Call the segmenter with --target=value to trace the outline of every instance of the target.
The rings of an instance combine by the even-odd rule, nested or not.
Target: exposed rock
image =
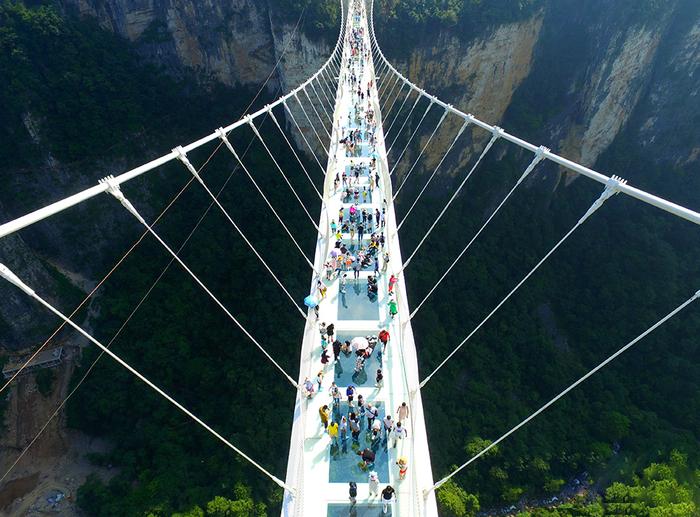
[[[612,142],[622,127],[626,124],[642,94],[652,70],[651,64],[655,56],[664,27],[652,30],[645,27],[638,27],[630,29],[624,34],[612,40],[602,61],[597,63],[590,81],[587,85],[584,103],[585,112],[580,122],[572,126],[559,145],[560,153],[586,166],[593,166],[600,155]]]
[[[481,119],[492,124],[499,124],[515,91],[529,74],[532,64],[534,50],[543,22],[543,14],[539,13],[529,19],[496,27],[474,40],[466,42],[455,34],[442,33],[431,47],[416,48],[411,53],[407,63],[399,62],[394,66],[401,70],[407,70],[407,77],[416,83],[425,87],[464,111],[473,113]],[[445,120],[423,155],[419,169],[433,171],[464,121],[450,114]],[[474,155],[485,143],[489,135],[481,129],[473,128],[467,131],[468,145],[456,146],[454,157],[443,164],[440,172],[444,175],[455,175],[467,165]],[[418,144],[409,148],[397,169],[399,179],[406,174],[420,151],[427,142],[432,129],[422,130],[417,137]],[[410,99],[401,116],[410,110]],[[415,129],[407,125],[406,135]],[[421,113],[425,108],[417,107],[416,112]],[[393,109],[398,112],[400,104]],[[426,120],[425,127],[430,127]]]
[[[135,43],[144,55],[180,74],[184,68],[198,69],[229,86],[262,84],[275,65],[295,26],[273,16],[266,3],[249,0],[233,0],[228,2],[181,0],[61,0],[67,9],[77,11],[80,15],[95,17],[103,27],[110,29]],[[317,69],[319,63],[327,58],[328,45],[324,42],[312,43],[303,35],[292,45],[269,87],[297,85]]]
[[[456,85],[460,86],[461,93],[450,96],[449,101],[464,111],[475,113],[482,119],[490,123],[498,123],[509,105],[513,94],[530,70],[534,48],[542,26],[543,16],[539,14],[530,19],[498,27],[476,40],[466,44],[455,35],[443,34],[434,46],[427,49],[416,49],[411,55],[408,65],[408,77],[429,85],[438,92],[449,89],[456,94]]]

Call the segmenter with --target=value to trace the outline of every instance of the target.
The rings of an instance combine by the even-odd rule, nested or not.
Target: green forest
[[[700,288],[696,256],[700,238],[692,226],[619,195],[608,202],[525,286],[423,390],[434,477],[440,479]],[[700,512],[700,390],[699,307],[691,307],[446,484],[438,492],[441,515],[463,517],[515,505],[525,497],[534,504],[522,516],[693,516]],[[0,154],[2,175],[33,168],[48,153],[76,168],[87,168],[99,158],[125,156],[136,163],[238,118],[256,92],[227,88],[197,76],[174,78],[142,60],[129,44],[89,21],[65,17],[52,3],[1,1],[0,12]],[[93,516],[258,516],[279,514],[282,491],[107,358],[101,358],[68,405],[68,426],[110,440],[112,452],[89,458],[97,465],[113,465],[116,474],[108,483],[91,476],[78,493],[79,508]],[[112,348],[280,478],[286,469],[294,393],[282,377],[176,264],[171,266],[114,343]],[[565,189],[552,190],[550,182],[527,182],[413,321],[422,376],[427,375],[586,210],[602,188],[579,179]],[[194,183],[156,227],[175,249],[187,242],[181,256],[286,369],[296,374],[303,322],[219,212],[208,211],[209,198]],[[531,158],[499,142],[470,183],[470,195],[459,199],[405,273],[410,303],[420,301]],[[189,156],[197,167],[213,156],[201,173],[215,192],[223,188],[221,200],[258,249],[265,250],[275,272],[299,301],[307,294],[311,275],[249,182],[226,153],[211,146]],[[91,324],[97,338],[108,343],[170,260],[156,241],[147,238],[100,290],[99,315]],[[425,27],[511,20],[540,8],[540,1],[417,1],[382,2],[388,27],[379,43],[385,46],[407,22]],[[652,166],[631,135],[623,132],[596,165],[601,171],[639,171],[625,176],[636,185],[696,208],[700,179],[680,169]],[[514,134],[540,142],[544,123],[533,115],[545,95],[557,106],[556,86],[565,82],[568,63],[553,54],[550,70],[535,71],[515,96],[503,123]],[[313,250],[316,234],[295,207],[267,155],[247,130],[232,135],[232,142],[275,206],[287,207],[282,215],[305,250]],[[130,192],[157,215],[191,177],[180,165],[169,165]],[[413,248],[437,214],[455,180],[446,176],[432,186],[400,234],[405,251]],[[304,23],[334,33],[335,2],[310,2]],[[134,235],[114,240],[99,261],[106,272],[140,234],[141,228],[124,216]],[[29,111],[40,121],[50,148],[38,148],[24,130],[22,116]],[[400,219],[426,178],[424,170],[402,192],[396,207]],[[292,169],[296,187],[315,218],[321,209],[308,184]],[[282,139],[267,139],[274,153],[293,169],[296,163]],[[99,354],[88,346],[74,377],[75,386]],[[582,494],[559,504],[546,503],[576,481]],[[275,0],[295,18],[309,2]],[[542,167],[541,176],[556,176],[555,167]],[[277,131],[268,120],[265,135]],[[261,106],[277,93],[258,99]]]

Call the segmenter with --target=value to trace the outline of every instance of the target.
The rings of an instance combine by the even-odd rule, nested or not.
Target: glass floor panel
[[[347,504],[329,504],[327,516],[330,517],[384,517],[394,515],[392,511],[392,505],[390,505],[387,513],[383,513],[383,505],[378,501],[373,504],[357,504],[353,505]]]
[[[330,456],[329,483],[348,483],[352,481],[359,483],[367,483],[370,469],[376,471],[381,484],[386,484],[389,479],[389,462],[387,448],[387,441],[383,435],[372,442],[371,437],[371,432],[367,431],[367,418],[360,420],[361,430],[358,440],[354,442],[349,430],[345,440],[338,439],[338,443],[330,446]],[[371,448],[376,454],[374,467],[367,469],[357,452],[366,448]],[[342,401],[339,411],[334,408],[332,415],[333,421],[339,421],[342,415],[347,416],[349,407],[346,401]],[[384,406],[382,402],[377,401],[373,404],[379,409],[379,419],[383,419],[385,415]]]
[[[342,203],[350,203],[367,204],[372,203],[372,192],[368,186],[351,186],[352,194],[348,196],[346,192],[342,194]],[[356,200],[354,193],[357,188],[358,192],[358,196]]]
[[[370,357],[366,359],[363,370],[359,372],[355,372],[356,356],[354,353],[345,354],[341,352],[339,360],[335,365],[334,380],[339,387],[347,387],[350,383],[358,387],[373,387],[375,383],[377,369],[382,367],[381,350],[382,346],[379,342],[374,351]],[[377,335],[377,331],[360,331],[355,333],[339,332],[336,337],[342,342],[346,340],[351,340],[357,336]]]
[[[355,280],[349,275],[345,293],[339,293],[340,302],[338,305],[338,320],[379,320],[379,308],[377,296],[369,297],[367,293],[367,280],[362,278]]]
[[[370,259],[370,263],[369,267],[365,267],[365,269],[373,269],[374,257],[378,256],[379,251],[369,248],[371,233],[365,232],[362,241],[359,240],[359,236],[356,231],[356,238],[353,240],[346,238],[342,239],[342,243],[349,252],[354,255],[361,251],[365,252],[365,256],[369,255]],[[342,249],[342,246],[338,246],[338,250]],[[380,262],[381,265],[381,254],[379,254]]]
[[[370,149],[370,145],[365,142],[360,144],[356,144],[354,152],[345,151],[346,158],[353,158],[368,157],[373,153]]]
[[[344,207],[343,210],[343,222],[358,222],[362,220],[361,213],[363,209],[365,210],[367,214],[372,213],[372,224],[375,224],[376,210],[374,207],[365,208],[360,207],[359,206],[354,218],[351,218],[350,211],[350,207]]]

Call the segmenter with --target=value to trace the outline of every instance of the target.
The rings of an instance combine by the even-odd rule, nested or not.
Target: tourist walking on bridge
[[[396,500],[395,495],[395,490],[389,485],[386,486],[382,492],[383,512],[384,514],[388,513],[388,508],[391,503]]]
[[[394,441],[393,448],[397,447],[398,440],[403,440],[401,439],[407,438],[407,429],[403,426],[401,422],[398,422],[393,430],[393,437]]]
[[[376,471],[371,471],[369,474],[369,493],[370,497],[377,496],[379,495],[379,482],[378,475]]]
[[[388,343],[390,339],[390,334],[387,329],[383,329],[379,332],[378,337],[382,344],[382,354],[385,354]]]
[[[404,422],[408,419],[409,413],[409,409],[406,402],[403,402],[399,407],[397,410],[397,419],[399,423],[403,423]]]
[[[319,415],[322,423],[324,427],[324,429],[328,429],[329,420],[331,411],[328,405],[323,405],[319,410]]]
[[[392,319],[397,315],[398,311],[398,309],[396,301],[392,298],[388,303],[389,312]]]
[[[337,422],[333,421],[327,428],[329,436],[331,439],[331,446],[336,445],[337,445],[339,427]]]

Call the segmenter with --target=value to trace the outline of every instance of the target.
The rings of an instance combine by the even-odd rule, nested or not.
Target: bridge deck
[[[368,471],[376,471],[380,481],[379,492],[389,483],[396,491],[396,499],[386,514],[404,516],[437,515],[434,493],[425,499],[422,492],[433,484],[420,394],[409,392],[418,385],[417,361],[403,281],[399,279],[395,289],[399,313],[393,320],[388,313],[388,277],[401,268],[401,256],[391,195],[392,189],[385,149],[371,51],[365,59],[351,57],[349,35],[353,29],[363,31],[364,49],[370,49],[370,42],[364,6],[358,1],[348,20],[325,184],[319,236],[315,259],[315,270],[324,271],[322,280],[327,289],[326,297],[319,303],[319,319],[309,310],[301,352],[300,384],[307,378],[314,382],[319,371],[325,371],[322,386],[311,398],[297,396],[286,482],[297,489],[297,495],[286,494],[282,514],[308,517],[346,515],[382,515],[381,497],[369,495]],[[377,297],[367,296],[367,278],[374,273],[374,264],[361,270],[356,281],[352,269],[335,273],[327,280],[323,266],[331,256],[337,240],[330,230],[331,222],[339,223],[339,213],[343,208],[344,222],[348,220],[350,207],[354,204],[360,212],[363,208],[373,212],[372,228],[365,232],[362,246],[367,247],[372,231],[384,234],[390,259],[387,264],[380,258]],[[382,420],[386,413],[397,419],[397,408],[406,401],[411,415],[405,423],[408,438],[398,441],[384,435],[373,441],[366,417],[360,420],[362,430],[357,440],[352,439],[349,428],[347,437],[334,443],[322,425],[318,409],[326,404],[332,407],[330,388],[333,381],[339,386],[344,399],[338,408],[333,408],[332,421],[351,412],[345,395],[348,384],[356,386],[355,411],[359,394],[366,402],[378,406]],[[382,355],[380,342],[366,362],[363,370],[355,372],[356,355],[342,353],[334,364],[332,348],[329,342],[330,364],[322,367],[320,323],[335,324],[336,339],[343,341],[375,334],[386,328],[392,336],[386,353]],[[349,156],[340,140],[354,129],[370,130],[364,109],[358,118],[350,115],[357,105],[367,107],[367,97],[363,102],[353,90],[348,78],[354,73],[366,95],[368,84],[372,81],[369,100],[374,111],[376,144],[372,147],[365,138],[355,156]],[[376,453],[374,466],[365,470],[357,453],[368,447]],[[359,235],[344,231],[341,240],[353,253],[359,246]],[[353,195],[347,198],[342,184],[335,188],[334,179],[345,170]],[[368,173],[373,156],[380,184],[371,190]],[[358,484],[357,504],[350,506],[348,492],[350,480]],[[396,462],[401,457],[408,459],[408,474],[401,480]],[[374,212],[386,208],[385,225],[377,227]],[[385,377],[382,388],[375,387],[376,368],[382,368]],[[352,165],[362,167],[358,183],[350,171]],[[340,276],[347,274],[345,294],[340,292]],[[313,278],[312,292],[318,293]],[[354,199],[354,189],[358,189],[358,200]]]

